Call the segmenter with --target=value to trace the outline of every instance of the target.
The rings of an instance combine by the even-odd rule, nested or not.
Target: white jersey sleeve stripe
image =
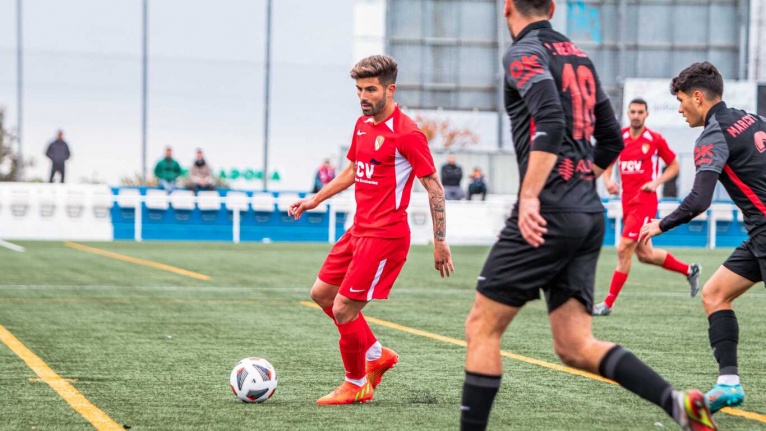
[[[397,149],[395,152],[395,165],[396,187],[395,193],[396,203],[396,210],[400,209],[401,202],[409,176],[411,175],[413,168],[407,159]]]

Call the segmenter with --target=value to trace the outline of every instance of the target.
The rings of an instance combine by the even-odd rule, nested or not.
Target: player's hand
[[[536,248],[544,243],[543,235],[547,232],[547,222],[540,214],[540,205],[539,198],[526,198],[522,197],[519,201],[518,225],[524,239],[531,245]]]
[[[313,197],[309,198],[302,199],[292,204],[288,208],[288,215],[293,216],[295,220],[299,220],[301,216],[304,211],[316,208],[319,202],[317,202]]]
[[[650,193],[655,192],[658,185],[655,181],[650,181],[641,186],[642,191]]]
[[[643,225],[640,231],[638,242],[647,245],[652,237],[659,235],[663,233],[660,227],[660,219],[654,219],[649,222]]]
[[[451,251],[446,241],[435,241],[434,246],[434,259],[435,269],[440,272],[442,278],[448,277],[455,272],[454,266],[451,257]]]
[[[609,182],[605,182],[606,188],[608,192],[612,195],[618,195],[619,193],[620,187],[620,183],[611,181],[607,181]]]

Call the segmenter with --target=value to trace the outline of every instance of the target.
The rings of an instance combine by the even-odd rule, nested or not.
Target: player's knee
[[[317,287],[312,287],[310,294],[311,299],[318,305],[323,309],[333,306],[333,302],[334,298],[329,296],[328,294],[321,289],[315,288]]]
[[[629,249],[623,248],[621,245],[619,249],[618,247],[617,256],[618,254],[618,260],[622,261],[629,260],[632,258],[632,254]]]
[[[641,251],[637,251],[636,253],[638,260],[642,263],[652,263],[652,258],[651,254]]]
[[[502,331],[498,331],[491,322],[487,319],[486,314],[472,310],[467,317],[465,324],[465,331],[466,341],[469,345],[477,341],[489,339],[494,337],[498,338],[502,335]]]
[[[343,324],[351,322],[355,318],[358,313],[343,304],[336,301],[336,302],[333,306],[333,314],[338,325]]]
[[[701,293],[703,306],[708,314],[718,310],[726,301],[727,297],[724,290],[719,286],[709,282],[704,285]]]
[[[476,332],[478,324],[478,317],[474,311],[472,310],[468,315],[465,322],[465,336],[467,344],[471,345],[476,338]]]

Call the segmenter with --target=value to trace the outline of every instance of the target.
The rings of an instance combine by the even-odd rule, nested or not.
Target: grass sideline
[[[131,243],[87,243],[90,247],[211,276],[209,282],[66,247],[63,243],[23,242],[25,254],[0,249],[0,323],[57,373],[119,424],[130,424],[132,430],[331,429],[407,429],[430,430],[456,429],[465,348],[373,323],[372,327],[382,342],[400,352],[402,362],[385,377],[372,403],[360,406],[318,407],[313,402],[336,386],[342,377],[336,330],[322,312],[302,305],[329,246],[321,244]],[[593,320],[596,336],[624,344],[680,388],[697,387],[706,391],[715,378],[717,368],[707,342],[707,324],[698,298],[688,298],[688,288],[682,276],[636,263],[612,316]],[[531,430],[645,430],[677,427],[659,409],[613,385],[511,359],[504,359],[504,381],[492,415],[490,429]],[[457,274],[443,281],[433,269],[431,247],[414,247],[389,301],[371,303],[367,312],[370,317],[462,341],[463,322],[472,302],[474,283],[488,250],[484,247],[453,247]],[[0,343],[0,430],[93,430],[92,426],[32,372],[18,356]],[[747,393],[745,411],[766,412],[766,395],[757,389],[766,386],[766,339],[762,322],[766,296],[760,283],[736,304],[741,328],[740,365]],[[263,405],[249,405],[238,402],[228,389],[228,374],[238,359],[253,355],[269,358],[281,377],[275,397]],[[537,301],[522,311],[503,341],[504,350],[557,365],[543,302]],[[679,260],[702,262],[704,281],[731,250],[673,249]],[[616,262],[614,248],[606,248],[599,262],[596,299],[603,297]],[[766,430],[765,423],[719,413],[716,418],[722,430]]]

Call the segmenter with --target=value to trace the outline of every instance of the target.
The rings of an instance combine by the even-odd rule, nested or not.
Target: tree
[[[431,145],[439,146],[445,149],[468,148],[475,145],[479,142],[479,137],[472,129],[465,127],[461,128],[453,126],[449,119],[436,119],[422,115],[417,115],[413,118],[425,135]]]
[[[4,111],[0,108],[0,181],[5,182],[12,181],[16,181],[19,168],[19,159],[18,155],[13,149],[13,145],[17,138],[8,132],[4,126]]]

